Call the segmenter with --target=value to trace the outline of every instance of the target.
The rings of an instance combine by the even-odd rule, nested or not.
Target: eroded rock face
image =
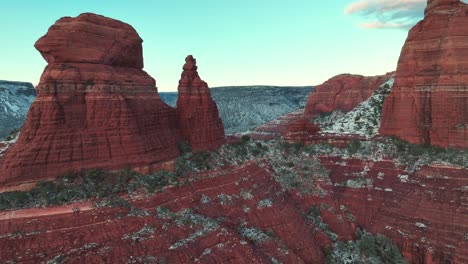
[[[334,77],[322,84],[316,87],[309,97],[305,109],[304,114],[308,119],[324,113],[330,113],[336,110],[339,110],[346,113],[350,111],[366,99],[383,83],[391,77],[393,73],[387,73],[389,74],[379,76],[367,77],[359,75],[343,74]]]
[[[191,54],[186,58],[178,88],[177,113],[178,123],[182,134],[184,138],[192,147],[193,152],[215,150],[225,142],[224,128],[218,112],[216,104],[212,99],[207,83],[200,79],[197,70],[196,61]]]
[[[58,63],[68,63],[72,62],[100,64],[114,66],[143,69],[142,44],[142,40],[136,31],[131,26],[120,21],[89,13],[84,13],[75,18],[68,17],[64,17],[58,20],[49,30],[47,34],[36,42],[35,46],[49,64]]]
[[[110,169],[119,169],[127,167],[146,167],[178,156],[177,143],[181,139],[176,120],[176,111],[160,100],[155,85],[155,80],[142,70],[143,64],[141,39],[131,26],[122,22],[94,14],[83,14],[75,18],[63,18],[57,21],[35,45],[49,64],[44,71],[37,89],[38,95],[31,107],[18,142],[6,153],[0,164],[0,184],[7,185],[52,178],[74,171],[93,168]]]
[[[468,6],[458,0],[430,0],[425,11],[425,18],[412,28],[401,53],[395,78],[395,84],[390,95],[385,101],[380,133],[384,135],[395,135],[412,143],[437,145],[444,147],[451,147],[468,148],[468,26]]]

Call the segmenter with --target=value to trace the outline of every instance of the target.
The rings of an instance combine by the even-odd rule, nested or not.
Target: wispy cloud
[[[419,20],[423,17],[423,13],[427,0],[360,0],[352,3],[345,8],[344,13],[350,15],[358,15],[362,17],[367,21],[360,24],[360,27],[376,29],[409,29]]]

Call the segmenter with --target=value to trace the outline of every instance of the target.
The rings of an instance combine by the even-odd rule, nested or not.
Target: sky
[[[0,79],[38,83],[46,62],[33,46],[36,40],[43,36],[55,21],[64,16],[76,16],[84,12],[91,12],[120,20],[133,26],[143,40],[144,69],[156,80],[159,91],[176,91],[185,56],[191,53],[196,58],[200,75],[211,87],[226,86],[259,85],[298,86],[317,85],[338,74],[345,73],[376,75],[395,70],[401,48],[407,36],[407,32],[423,15],[426,0],[235,0],[112,0],[43,0],[0,0],[3,11],[0,17]]]

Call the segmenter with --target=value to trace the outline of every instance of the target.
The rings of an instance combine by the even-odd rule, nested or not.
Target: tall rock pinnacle
[[[216,149],[225,142],[224,128],[218,112],[216,104],[212,99],[207,83],[200,79],[197,70],[196,61],[191,54],[186,58],[178,88],[177,113],[178,123],[183,137],[192,147],[193,151],[206,151]]]

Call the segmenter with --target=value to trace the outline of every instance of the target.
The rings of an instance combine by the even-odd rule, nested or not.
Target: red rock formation
[[[220,146],[225,142],[225,138],[223,125],[218,113],[217,105],[212,99],[207,83],[200,79],[197,70],[196,61],[191,54],[186,58],[178,88],[177,113],[178,123],[182,134],[185,140],[191,145],[193,152],[214,150]]]
[[[437,145],[444,147],[453,147],[468,148],[468,14],[468,6],[458,0],[429,0],[424,19],[411,29],[401,53],[395,78],[395,83],[389,96],[385,101],[380,133],[384,135],[395,135],[412,143]]]
[[[348,112],[365,100],[381,85],[391,77],[394,73],[387,73],[389,74],[379,76],[367,77],[359,75],[343,74],[334,77],[322,84],[314,88],[308,99],[305,109],[304,114],[308,119],[322,113],[330,113],[336,110],[340,110],[343,112]]]
[[[0,165],[0,185],[15,184],[52,178],[69,172],[92,168],[115,169],[146,166],[174,158],[179,154],[176,145],[181,138],[177,128],[176,111],[161,100],[157,92],[154,79],[142,70],[143,65],[141,39],[131,26],[119,21],[93,14],[83,14],[75,18],[62,18],[53,25],[45,36],[38,40],[35,46],[49,63],[45,70],[37,87],[38,95],[31,107],[18,142],[6,153]]]
[[[310,122],[308,118],[303,117],[299,119],[292,122],[287,126],[287,131],[282,135],[285,140],[297,142],[305,142],[313,135],[318,135],[320,128],[319,126],[311,122]]]

